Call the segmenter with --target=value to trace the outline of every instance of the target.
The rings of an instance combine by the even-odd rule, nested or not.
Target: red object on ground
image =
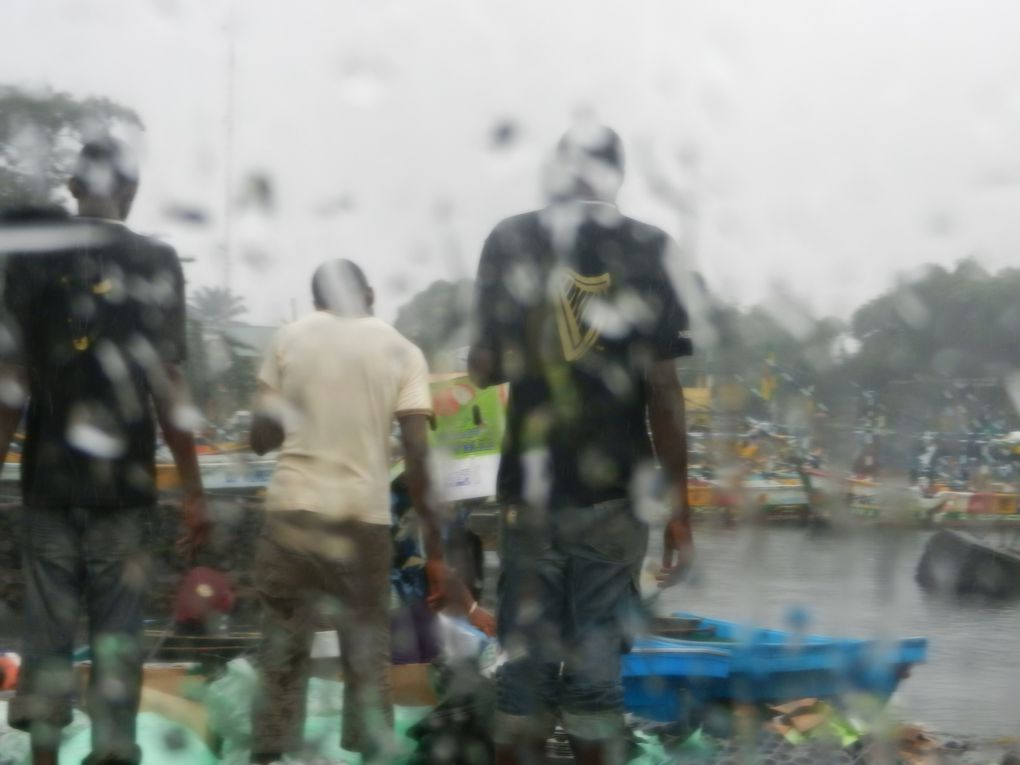
[[[0,691],[7,691],[12,690],[16,687],[21,663],[20,656],[15,653],[5,653],[0,655]]]
[[[228,613],[233,607],[235,600],[233,589],[227,577],[221,572],[208,567],[199,566],[187,573],[176,594],[174,606],[175,621],[180,624],[184,623],[203,622],[215,613]]]

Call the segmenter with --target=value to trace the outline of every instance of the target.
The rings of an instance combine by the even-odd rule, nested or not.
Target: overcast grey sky
[[[632,160],[622,206],[694,245],[693,255],[714,290],[745,305],[765,300],[777,290],[803,296],[817,312],[843,315],[917,265],[975,256],[992,269],[1015,264],[1020,240],[1020,4],[1009,0],[704,0],[234,0],[177,0],[4,0],[0,10],[0,81],[111,97],[138,110],[147,127],[143,187],[132,224],[165,236],[196,263],[187,266],[191,287],[224,283],[225,200],[236,197],[250,173],[268,174],[278,204],[271,216],[237,209],[233,218],[231,286],[246,296],[253,320],[276,321],[308,307],[307,281],[317,261],[343,255],[361,262],[379,289],[381,315],[391,319],[398,306],[433,279],[472,276],[483,237],[500,218],[539,204],[538,176],[543,156],[576,113],[586,110],[621,130]],[[648,167],[694,195],[698,225],[685,233],[680,215],[650,191]],[[164,214],[167,206],[182,203],[209,211],[211,224],[197,229]],[[516,140],[494,150],[491,131],[504,119],[517,126]]]

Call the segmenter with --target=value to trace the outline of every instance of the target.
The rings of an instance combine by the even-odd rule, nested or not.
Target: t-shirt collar
[[[126,228],[126,222],[116,219],[93,216],[78,215],[73,217],[77,220],[90,222],[93,221],[117,225]]]

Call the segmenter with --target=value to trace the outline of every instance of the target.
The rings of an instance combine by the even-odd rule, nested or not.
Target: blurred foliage
[[[1006,372],[1020,366],[1020,347],[1015,340],[1020,334],[1020,269],[1005,269],[992,276],[973,260],[963,260],[951,271],[939,266],[930,266],[920,275],[862,306],[853,316],[852,330],[861,347],[846,364],[846,372],[864,387],[881,391],[893,382],[940,379],[947,381],[985,377],[1001,378]]]
[[[1003,407],[1002,379],[1020,365],[1020,269],[1005,269],[992,276],[973,260],[963,260],[953,270],[932,265],[858,308],[848,324],[832,317],[812,318],[791,302],[743,309],[707,294],[708,316],[713,342],[700,344],[695,356],[683,364],[683,382],[690,387],[732,381],[743,391],[739,410],[753,417],[808,424],[797,412],[825,412],[848,422],[860,417],[862,392],[872,390],[880,403],[911,414],[912,427],[922,430],[931,427],[932,412],[962,397],[959,390],[984,407]],[[467,344],[472,284],[466,279],[456,283],[437,281],[415,296],[399,310],[396,327],[422,348],[438,372],[450,362],[448,353]],[[974,394],[973,385],[983,386],[984,393]]]
[[[716,304],[709,318],[718,340],[710,347],[696,348],[696,355],[702,356],[698,364],[709,374],[737,375],[751,382],[759,378],[768,358],[774,360],[777,375],[789,375],[793,380],[782,379],[788,384],[796,384],[800,387],[822,383],[841,360],[837,341],[846,329],[842,322],[831,317],[806,323],[795,332],[777,318],[773,312],[759,306],[746,310],[723,304]]]
[[[244,299],[227,288],[205,287],[197,290],[192,297],[187,323],[189,356],[186,365],[186,372],[194,401],[211,420],[220,422],[238,409],[248,409],[256,386],[256,359],[251,348],[225,331],[225,324],[247,313]]]
[[[197,290],[192,297],[189,311],[196,318],[205,323],[216,326],[239,317],[247,312],[243,297],[235,294],[228,288],[217,287],[204,287]]]
[[[464,279],[454,282],[442,280],[436,281],[417,294],[398,311],[394,327],[422,349],[433,371],[454,371],[455,361],[451,358],[456,350],[467,345],[470,339],[470,319],[473,296],[473,280]]]
[[[10,86],[0,86],[0,207],[58,202],[58,193],[70,175],[76,155],[82,143],[90,137],[110,131],[118,126],[142,129],[143,125],[138,115],[131,109],[104,98],[79,98],[65,93],[42,90],[32,91]]]
[[[230,358],[230,365],[222,376],[218,388],[218,392],[222,398],[222,409],[219,415],[219,419],[225,419],[238,410],[248,410],[252,405],[257,385],[258,359],[250,355],[241,355],[236,352],[239,343],[233,342]]]
[[[207,400],[211,377],[204,338],[204,322],[189,314],[186,324],[186,334],[188,354],[185,364],[185,372],[194,402],[199,408],[203,408]]]

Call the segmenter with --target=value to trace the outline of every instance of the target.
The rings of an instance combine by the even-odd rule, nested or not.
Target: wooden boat
[[[199,456],[199,465],[205,490],[215,492],[237,491],[254,492],[267,488],[277,461],[274,457],[256,457],[249,452],[237,451],[230,453],[218,453]],[[180,487],[180,479],[174,464],[161,462],[156,465],[157,487],[159,491],[172,491]]]
[[[927,499],[930,506],[927,511],[931,522],[942,525],[961,525],[1012,522],[1020,521],[1018,511],[1017,494],[1013,492],[999,492],[995,491],[979,492],[949,491],[938,491]]]
[[[847,692],[867,692],[885,701],[914,666],[927,660],[927,639],[910,637],[889,643],[872,640],[797,634],[781,630],[774,630],[686,613],[678,613],[673,615],[684,622],[688,633],[679,639],[656,636],[639,638],[623,662],[625,702],[628,711],[645,718],[666,722],[685,720],[693,722],[711,705],[722,703],[758,703],[784,701],[799,698],[836,698]]]
[[[875,482],[850,479],[848,483],[847,507],[852,517],[858,520],[872,520],[882,523],[896,523],[921,526],[958,527],[1008,525],[1020,522],[1016,493],[996,491],[977,492],[942,489],[931,493],[922,491],[920,487],[889,488]]]
[[[919,584],[927,590],[942,594],[957,596],[979,596],[996,599],[1017,598],[1020,594],[1020,550],[995,545],[968,533],[946,529],[935,533],[927,544],[917,567],[916,578]]]
[[[894,486],[866,478],[851,476],[844,478],[814,470],[808,470],[813,492],[831,499],[829,512],[836,508],[835,515],[858,521],[872,521],[882,524],[895,524],[948,527],[1006,525],[1020,522],[1020,509],[1017,492],[1000,486],[991,491],[957,491],[944,486],[935,487],[934,491],[924,491],[918,486]],[[840,517],[830,517],[829,520],[838,521]]]
[[[727,487],[723,481],[696,477],[689,480],[688,491],[688,501],[696,516],[709,517],[725,513],[735,521],[750,508],[755,519],[776,520],[792,519],[801,520],[810,513],[812,504],[807,486],[800,476],[783,474],[765,477],[761,475],[750,476],[741,481],[738,488]]]
[[[276,463],[275,457],[256,457],[249,452],[235,451],[203,454],[199,456],[199,465],[205,489],[211,492],[239,492],[254,493],[267,488]],[[174,463],[156,462],[156,485],[159,492],[172,492],[180,487],[180,478]],[[20,479],[20,461],[7,459],[0,480],[5,484],[16,484]]]

